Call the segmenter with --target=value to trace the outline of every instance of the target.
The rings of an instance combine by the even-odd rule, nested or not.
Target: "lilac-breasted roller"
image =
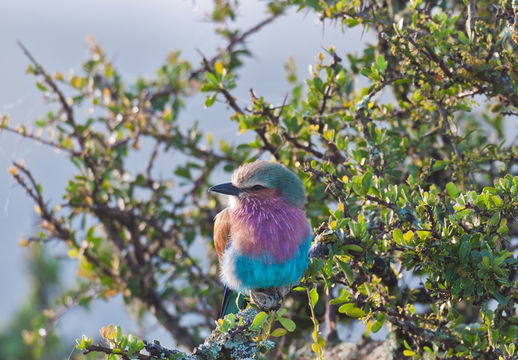
[[[308,265],[308,253],[312,238],[312,232],[304,211],[305,196],[302,182],[296,175],[281,164],[265,161],[257,161],[240,166],[232,175],[231,182],[213,186],[209,190],[215,192],[230,195],[230,205],[215,216],[214,241],[219,260],[222,280],[225,286],[221,317],[239,310],[236,301],[239,293],[248,294],[260,293],[263,289],[267,292],[281,288],[290,288],[297,283]]]

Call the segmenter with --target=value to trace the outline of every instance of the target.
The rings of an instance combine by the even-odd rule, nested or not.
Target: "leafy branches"
[[[314,353],[321,357],[331,344],[322,333],[321,321],[349,323],[359,318],[365,325],[365,337],[385,329],[391,333],[395,358],[515,359],[518,323],[516,312],[518,208],[518,148],[505,139],[505,118],[517,114],[517,49],[513,22],[515,6],[509,2],[374,1],[364,5],[358,1],[269,1],[270,16],[245,31],[230,31],[227,22],[236,16],[236,1],[217,1],[212,15],[228,43],[215,56],[203,58],[199,69],[172,52],[154,80],[140,79],[128,87],[96,43],[89,44],[92,52],[81,76],[50,75],[32,58],[31,71],[42,80],[38,86],[58,108],[36,124],[56,134],[49,139],[1,121],[4,129],[63,150],[76,168],[60,205],[52,208],[28,167],[19,162],[9,171],[35,202],[45,240],[57,239],[67,244],[70,256],[79,260],[80,274],[106,298],[121,293],[126,301],[154,314],[179,343],[197,350],[189,355],[125,335],[113,325],[102,333],[106,345],[93,345],[87,337],[78,344],[83,351],[103,352],[114,358],[213,358],[260,357],[274,346],[269,337],[281,337],[278,355],[303,346],[300,340],[312,336]],[[209,264],[202,264],[195,255],[194,239],[210,238],[213,218],[220,203],[205,196],[214,172],[221,167],[230,172],[240,163],[267,154],[298,172],[309,198],[306,209],[315,233],[311,264],[298,288],[288,297],[285,311],[267,313],[248,308],[244,313],[218,320],[211,336],[200,346],[202,334],[213,327],[219,295],[215,257],[209,254]],[[242,56],[247,54],[246,39],[272,22],[288,7],[310,8],[323,20],[337,21],[344,29],[362,25],[377,32],[378,44],[366,46],[359,55],[337,46],[318,54],[303,84],[296,80],[293,63],[288,66],[292,91],[281,104],[271,104],[266,97],[251,90],[249,104],[244,107],[234,96]],[[210,108],[220,96],[232,111],[241,132],[251,131],[257,136],[253,142],[233,147],[222,140],[218,149],[195,124],[186,130],[177,124],[186,98],[199,90],[207,94],[205,105]],[[182,158],[167,177],[157,175],[157,168],[164,155],[173,151]],[[184,314],[196,314],[200,320],[188,328],[181,323]],[[145,164],[134,164],[128,159],[135,152],[145,153]],[[83,119],[72,112],[81,105],[93,110]]]
[[[39,130],[33,134],[22,127],[11,127],[5,118],[1,128],[65,151],[78,172],[69,182],[61,204],[51,207],[43,195],[43,190],[30,170],[21,163],[16,163],[10,171],[14,178],[37,204],[36,211],[41,218],[42,236],[31,241],[60,240],[69,247],[68,255],[79,261],[79,274],[100,289],[98,296],[106,298],[121,293],[127,301],[151,312],[179,343],[192,347],[199,343],[198,328],[187,329],[180,324],[180,314],[194,312],[204,317],[199,329],[210,327],[215,316],[218,290],[215,271],[203,268],[193,256],[191,247],[196,236],[209,234],[217,203],[204,201],[212,172],[221,162],[233,168],[247,157],[248,152],[223,146],[221,152],[201,143],[202,135],[196,125],[187,130],[181,129],[176,120],[183,105],[181,98],[196,88],[191,65],[172,53],[155,81],[139,79],[135,86],[127,87],[97,44],[90,40],[91,58],[84,65],[84,76],[74,75],[67,79],[61,74],[50,75],[21,44],[32,63],[28,71],[44,80],[38,86],[49,100],[56,103],[58,109],[36,123]],[[180,151],[189,160],[177,167],[172,178],[158,178],[155,165],[161,155],[172,150]],[[274,19],[280,12],[237,37],[232,36],[226,49],[214,57],[229,56],[238,57],[233,48],[244,42],[247,37]],[[130,163],[127,156],[137,151],[149,151],[149,159],[143,168]],[[99,117],[77,117],[73,109],[78,106],[88,106],[91,112],[101,113]],[[196,301],[187,294],[202,293],[206,295]],[[43,128],[51,134],[50,139],[42,135]],[[84,298],[81,303],[86,305],[91,298]],[[70,91],[61,90],[61,85]]]

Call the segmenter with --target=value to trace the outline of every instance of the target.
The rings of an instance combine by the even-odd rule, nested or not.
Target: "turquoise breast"
[[[311,231],[309,236],[302,241],[297,251],[292,258],[282,262],[272,262],[271,259],[265,259],[258,257],[248,256],[241,254],[235,254],[233,267],[235,274],[235,282],[239,287],[237,290],[245,292],[251,289],[277,287],[287,285],[295,285],[300,279],[308,265],[308,254],[312,239]]]

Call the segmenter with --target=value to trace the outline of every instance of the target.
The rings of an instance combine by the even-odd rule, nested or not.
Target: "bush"
[[[222,31],[229,45],[211,58],[204,58],[199,68],[172,52],[153,80],[141,78],[127,86],[95,42],[82,75],[66,79],[60,74],[49,74],[33,58],[30,70],[39,80],[38,87],[50,93],[58,108],[35,125],[54,128],[55,138],[44,138],[2,121],[2,128],[61,149],[78,169],[67,185],[64,208],[50,208],[29,168],[17,162],[9,171],[36,203],[45,237],[32,240],[59,239],[68,245],[70,257],[78,259],[80,275],[101,299],[121,293],[127,303],[154,315],[182,346],[198,348],[191,356],[127,336],[115,325],[101,330],[108,346],[95,345],[86,337],[79,341],[79,349],[109,353],[111,358],[159,358],[161,353],[172,358],[197,358],[260,357],[274,346],[270,338],[283,337],[277,344],[279,354],[288,354],[312,337],[312,350],[321,358],[325,348],[337,343],[336,322],[351,324],[351,318],[365,323],[365,337],[387,327],[394,358],[516,359],[518,293],[516,244],[518,203],[517,148],[504,137],[510,120],[518,115],[517,71],[518,7],[511,1],[400,1],[363,3],[358,1],[269,1],[269,18],[247,31]],[[205,269],[190,255],[195,238],[211,239],[212,219],[223,204],[206,194],[213,173],[222,167],[226,171],[265,154],[295,170],[304,181],[308,197],[307,212],[315,233],[311,264],[302,281],[279,312],[263,313],[251,309],[220,321],[203,346],[202,333],[212,329],[218,310],[221,288],[217,280],[216,256]],[[232,93],[246,48],[243,41],[281,15],[289,6],[308,10],[344,29],[362,26],[375,32],[379,41],[356,56],[338,45],[318,54],[309,78],[299,82],[292,63],[287,66],[292,92],[283,104],[270,104],[266,95],[252,93],[246,109],[237,104]],[[228,103],[242,132],[256,133],[254,142],[232,146],[223,141],[217,147],[195,124],[186,131],[177,124],[186,99],[199,91],[205,92],[207,108],[218,99]],[[173,178],[158,178],[154,166],[157,155],[174,152],[185,156],[185,163],[175,168]],[[236,16],[235,1],[215,1],[213,20],[223,23]],[[148,162],[135,171],[127,157],[135,151],[148,152]],[[92,106],[103,116],[80,119],[74,114],[78,106]],[[186,327],[180,320],[187,314],[199,314],[200,321]],[[73,103],[68,101],[60,86],[71,86]],[[78,299],[85,305],[90,298]]]

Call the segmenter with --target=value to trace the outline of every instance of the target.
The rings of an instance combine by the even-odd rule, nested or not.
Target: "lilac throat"
[[[282,196],[269,196],[265,198],[249,197],[241,200],[238,207],[232,210],[232,241],[244,255],[251,255],[255,257],[262,257],[264,261],[275,263],[286,261],[296,254],[301,244],[309,235],[309,226],[303,210],[289,205],[284,200]]]

